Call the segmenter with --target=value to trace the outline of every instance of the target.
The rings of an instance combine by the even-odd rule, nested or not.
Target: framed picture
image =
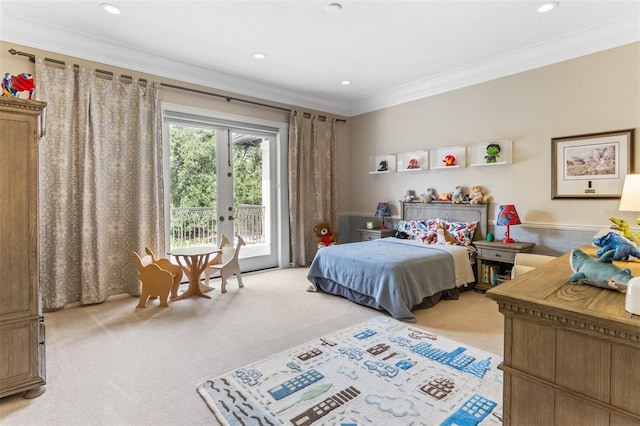
[[[634,145],[634,137],[635,129],[623,130],[555,138],[551,138],[552,150],[552,199],[571,198],[587,199],[592,198],[620,198],[626,174],[633,171]]]

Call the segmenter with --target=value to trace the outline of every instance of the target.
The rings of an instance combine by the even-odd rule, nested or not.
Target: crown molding
[[[632,16],[544,43],[474,64],[470,66],[394,88],[383,93],[376,94],[350,105],[349,116],[353,116],[409,102],[526,71],[635,42],[640,41],[640,16],[636,14]]]
[[[3,26],[0,30],[0,40],[59,54],[69,56],[166,78],[190,83],[217,90],[221,90],[249,97],[346,116],[350,107],[345,102],[330,98],[307,94],[214,69],[190,64],[177,60],[152,54],[125,46],[117,45],[64,30],[43,26],[19,19],[14,18],[3,21]]]
[[[64,55],[194,84],[205,87],[292,106],[301,107],[349,117],[413,101],[586,55],[635,42],[640,41],[640,16],[636,14],[621,20],[611,22],[522,50],[486,60],[469,66],[397,87],[350,104],[333,98],[312,95],[238,76],[214,69],[185,63],[171,58],[158,56],[124,46],[116,45],[63,30],[42,26],[17,18],[5,19],[0,30],[0,40]]]

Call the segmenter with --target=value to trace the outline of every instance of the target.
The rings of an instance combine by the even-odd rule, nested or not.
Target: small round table
[[[176,258],[177,262],[182,268],[189,279],[189,286],[186,291],[171,300],[178,300],[193,296],[198,296],[208,298],[212,298],[204,293],[214,289],[200,283],[200,276],[206,268],[209,262],[209,256],[214,253],[220,253],[221,249],[214,247],[190,247],[175,249],[168,253]],[[184,260],[184,263],[180,260]]]

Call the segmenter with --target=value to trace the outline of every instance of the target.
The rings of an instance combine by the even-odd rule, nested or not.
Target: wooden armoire
[[[39,284],[38,247],[38,146],[41,116],[45,103],[36,101],[0,96],[0,398],[23,392],[25,397],[36,397],[44,391],[45,377],[45,348],[44,321]]]

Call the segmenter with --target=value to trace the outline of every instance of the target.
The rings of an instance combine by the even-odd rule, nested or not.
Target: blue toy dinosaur
[[[595,259],[578,249],[572,249],[570,262],[573,273],[569,277],[569,281],[574,282],[579,281],[583,283],[605,288],[616,289],[624,289],[629,280],[633,278],[630,269],[626,268],[623,269],[613,264],[614,249],[603,254],[599,259]]]
[[[614,232],[610,232],[600,237],[593,237],[593,243],[597,246],[602,248],[595,253],[600,256],[609,251],[614,250],[613,260],[619,261],[622,260],[628,260],[629,256],[640,258],[640,249],[632,241],[625,237]]]

